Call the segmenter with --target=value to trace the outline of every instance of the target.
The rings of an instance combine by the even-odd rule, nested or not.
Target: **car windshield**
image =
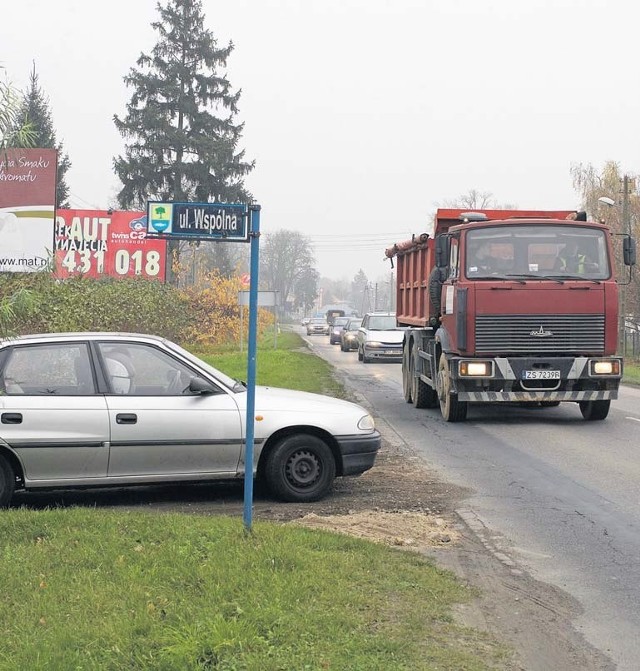
[[[348,322],[348,323],[346,327],[347,330],[356,330],[361,327],[362,323],[362,319],[353,319]]]
[[[376,315],[370,317],[369,322],[369,330],[391,330],[397,327],[396,319],[395,315]]]
[[[599,228],[584,226],[579,227],[559,224],[537,225],[526,225],[522,224],[487,227],[473,230],[467,233],[465,267],[467,277],[475,279],[564,279],[583,279],[597,281],[609,278],[611,274],[605,232]]]
[[[310,320],[311,325],[312,324],[325,324],[326,322],[324,318],[314,318]]]
[[[344,326],[349,322],[349,318],[336,318],[334,321],[334,326]]]

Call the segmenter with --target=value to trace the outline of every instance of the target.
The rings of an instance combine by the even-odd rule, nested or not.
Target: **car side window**
[[[87,346],[85,343],[62,343],[60,344],[34,345],[13,348],[10,353],[0,374],[0,392],[9,395],[89,395],[97,393]]]
[[[196,373],[187,366],[154,346],[141,343],[106,342],[98,344],[103,359],[107,378],[112,394],[146,396],[170,396],[190,394],[189,385]]]

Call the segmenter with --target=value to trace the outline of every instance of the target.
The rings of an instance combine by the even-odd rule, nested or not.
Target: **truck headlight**
[[[459,375],[465,377],[493,377],[493,361],[459,361]]]
[[[619,376],[621,372],[620,360],[614,359],[610,360],[590,360],[590,374],[593,376],[603,375],[610,376]]]

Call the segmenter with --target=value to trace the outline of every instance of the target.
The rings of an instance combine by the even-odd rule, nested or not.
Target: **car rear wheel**
[[[358,350],[358,359],[359,361],[363,361],[363,354],[361,349],[359,347]]]
[[[325,442],[316,436],[305,434],[297,434],[282,439],[268,455],[264,472],[267,485],[273,494],[282,500],[293,502],[309,502],[321,499],[330,491],[336,472],[336,463],[330,448]]]
[[[15,487],[15,475],[11,466],[5,458],[0,454],[0,507],[7,507],[12,499]]]

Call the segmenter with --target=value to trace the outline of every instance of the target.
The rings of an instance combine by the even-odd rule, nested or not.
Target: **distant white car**
[[[22,336],[0,342],[0,506],[8,505],[16,489],[26,490],[200,482],[244,477],[247,391],[244,383],[234,380],[166,339],[150,335],[95,332]],[[381,438],[368,411],[356,404],[326,396],[270,387],[255,387],[254,472],[281,500],[302,502],[318,500],[328,493],[336,476],[358,475],[373,466]]]
[[[307,335],[314,335],[318,334],[323,335],[328,335],[330,331],[330,326],[325,318],[311,318],[307,324],[306,329]]]
[[[391,360],[401,362],[402,358],[404,334],[405,330],[397,325],[395,313],[387,312],[375,312],[366,314],[358,331],[358,360],[364,363],[369,363],[374,360]]]

